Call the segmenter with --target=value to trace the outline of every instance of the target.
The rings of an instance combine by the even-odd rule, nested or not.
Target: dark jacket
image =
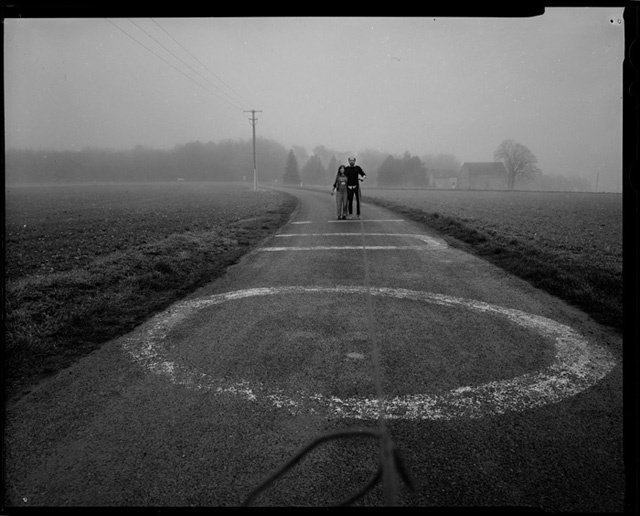
[[[347,186],[359,186],[359,176],[366,177],[366,175],[360,166],[357,165],[353,166],[345,166],[345,172],[348,178]]]

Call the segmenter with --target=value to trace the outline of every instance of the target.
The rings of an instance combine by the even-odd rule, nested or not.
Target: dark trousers
[[[354,194],[356,198],[357,215],[360,215],[360,192],[359,187],[353,188],[348,188],[347,196],[348,200],[348,209],[349,215],[353,215],[353,202]]]

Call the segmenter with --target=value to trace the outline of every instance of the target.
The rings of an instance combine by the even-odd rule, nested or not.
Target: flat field
[[[621,271],[622,265],[622,194],[607,194],[555,192],[432,190],[381,190],[367,189],[366,195],[392,203],[401,207],[458,219],[472,227],[490,235],[495,234],[558,252],[566,253],[578,258],[592,261],[596,265]]]
[[[6,205],[6,278],[12,280],[38,273],[47,274],[71,270],[91,263],[98,257],[140,246],[177,234],[196,234],[233,227],[237,234],[239,221],[244,225],[252,220],[256,221],[266,214],[279,212],[282,197],[270,192],[256,192],[245,186],[227,183],[176,183],[145,184],[71,185],[5,187]]]
[[[254,192],[248,185],[235,184],[177,182],[160,184],[126,184],[5,187],[5,325],[5,368],[8,396],[27,388],[42,377],[54,373],[105,342],[131,331],[136,325],[224,273],[224,269],[286,222],[297,204],[293,196],[270,190]],[[619,330],[622,325],[622,195],[616,194],[379,190],[366,188],[363,200],[379,203],[440,232],[453,245],[463,247],[586,311],[599,321]]]
[[[463,247],[584,310],[600,322],[617,329],[622,329],[622,264],[623,260],[622,215],[622,194],[549,192],[438,190],[394,190],[367,188],[363,193],[363,199],[388,207],[407,217],[437,230],[446,237],[452,237],[451,244]]]
[[[8,396],[67,365],[105,342],[128,332],[147,318],[220,275],[246,252],[286,222],[297,204],[295,198],[283,193],[271,191],[253,191],[248,185],[238,184],[176,182],[160,184],[61,185],[47,186],[5,187],[5,281],[6,285],[5,308],[6,336],[4,354]]]

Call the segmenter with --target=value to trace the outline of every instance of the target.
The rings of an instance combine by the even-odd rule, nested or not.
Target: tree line
[[[138,146],[128,150],[86,148],[80,151],[63,150],[7,149],[5,155],[5,183],[112,182],[187,181],[253,181],[253,144],[251,140],[223,140],[218,143],[197,141],[175,146],[172,150],[161,150]],[[257,138],[256,143],[258,182],[329,186],[333,184],[339,166],[346,163],[351,151],[335,151],[322,146],[314,147],[310,155],[304,147],[294,146],[288,150],[280,143],[264,138]],[[433,173],[440,172],[455,177],[461,169],[461,163],[452,154],[428,154],[418,157],[406,152],[400,157],[370,149],[357,153],[357,162],[372,179],[371,184],[383,187],[408,187],[433,188]],[[508,176],[508,188],[568,191],[593,191],[590,181],[580,178],[557,175],[545,175],[538,169],[536,156],[525,146],[512,140],[504,140],[494,152],[494,160],[504,163]]]
[[[369,149],[358,153],[357,162],[373,179],[378,186],[389,186],[428,187],[432,186],[428,170],[445,170],[455,175],[460,169],[460,162],[451,154],[428,154],[420,158],[412,155],[407,151],[400,157]],[[299,184],[318,185],[333,184],[340,164],[346,165],[347,158],[351,153],[335,153],[322,146],[314,148],[312,155],[308,155],[305,149],[295,146],[290,150],[287,160],[283,181],[287,184]],[[300,162],[305,164],[300,168]]]
[[[178,145],[168,150],[139,146],[126,150],[118,150],[87,147],[79,151],[38,149],[7,149],[5,155],[5,182],[9,184],[30,183],[175,181],[179,179],[187,181],[253,181],[253,145],[251,140],[224,140],[218,143],[197,141]],[[321,146],[314,147],[310,154],[304,147],[294,146],[288,150],[280,143],[264,138],[257,138],[256,145],[258,180],[264,182],[327,186],[333,184],[339,166],[346,163],[352,151],[337,151]],[[459,163],[451,156],[426,156],[421,160],[406,153],[403,158],[398,159],[377,150],[369,149],[357,153],[357,161],[376,183],[376,173],[381,184],[428,186],[424,179],[424,166],[440,160],[441,164],[448,160],[451,168],[459,168]]]
[[[253,181],[253,142],[244,140],[225,140],[218,143],[213,142],[203,143],[199,141],[178,145],[169,150],[155,149],[139,146],[129,150],[86,148],[79,151],[63,150],[7,149],[5,155],[5,183],[97,182],[128,182],[173,181],[180,179],[187,181]],[[258,168],[261,181],[272,182],[281,180],[288,150],[282,145],[270,140],[258,138],[256,142],[256,153],[258,157]]]

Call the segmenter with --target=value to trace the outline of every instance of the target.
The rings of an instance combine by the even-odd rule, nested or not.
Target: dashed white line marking
[[[363,419],[376,419],[378,415],[378,400],[374,398],[353,397],[344,399],[316,394],[287,393],[243,380],[226,385],[204,372],[181,366],[167,360],[163,348],[163,342],[172,327],[200,309],[230,301],[256,296],[296,294],[327,294],[340,293],[379,296],[412,300],[476,312],[502,318],[554,340],[555,360],[551,365],[539,371],[528,373],[515,378],[472,386],[462,386],[442,394],[421,394],[383,399],[386,417],[393,419],[415,419],[448,420],[460,417],[476,418],[513,411],[522,411],[557,402],[584,391],[606,376],[617,363],[609,351],[588,341],[573,329],[550,319],[520,311],[482,302],[439,294],[401,289],[339,286],[335,287],[293,287],[256,288],[225,293],[180,303],[152,319],[123,341],[124,347],[134,359],[155,373],[163,376],[175,383],[195,390],[238,395],[255,402],[263,400],[288,410],[292,413],[326,411],[330,416]]]
[[[333,219],[326,222],[331,223],[341,223],[368,222],[402,222],[405,220],[401,219],[351,219],[341,220]]]
[[[286,247],[268,247],[258,248],[257,251],[262,251],[266,252],[275,251],[305,251],[328,250],[362,250],[364,246],[349,246],[346,245],[342,246],[318,246],[298,247],[294,246]],[[425,246],[419,246],[365,246],[367,250],[424,250],[428,248]]]
[[[363,233],[355,232],[357,233],[351,232],[344,233],[336,232],[331,232],[327,233],[281,233],[274,235],[277,237],[303,237],[332,236],[347,236],[354,237],[352,236],[360,237]],[[411,237],[426,241],[433,241],[433,238],[417,233],[364,233],[365,236],[377,236],[400,237]]]
[[[414,238],[424,243],[432,249],[443,249],[448,247],[446,242],[426,235],[415,233],[364,233],[364,236],[387,237]],[[354,237],[361,238],[363,233],[281,233],[274,236],[278,238],[297,237],[332,237],[336,236],[343,237]],[[305,250],[328,249],[362,249],[362,246],[316,246],[314,247],[288,247],[262,248],[259,250],[277,250],[281,251],[288,250]],[[367,249],[424,249],[426,246],[366,246]]]
[[[353,218],[355,219],[339,220],[334,219],[326,221],[329,223],[343,223],[366,222],[403,222],[403,219],[357,219]],[[295,221],[289,223],[293,225],[309,224],[313,224],[313,221]]]

